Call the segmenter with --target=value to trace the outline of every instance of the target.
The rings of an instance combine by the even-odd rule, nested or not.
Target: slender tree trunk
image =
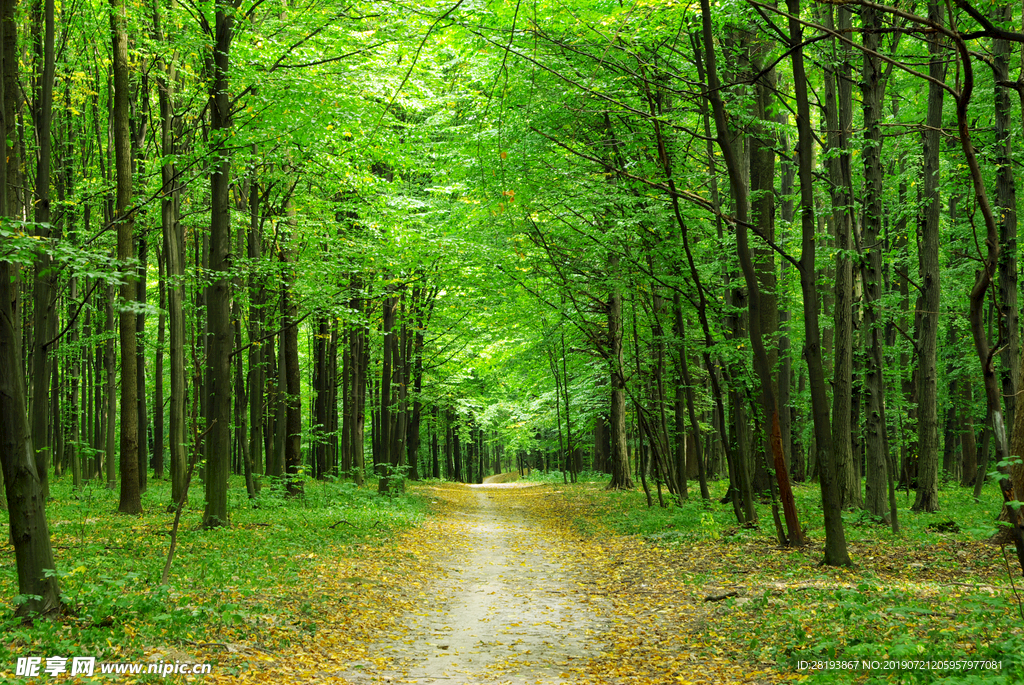
[[[622,296],[617,287],[613,286],[607,305],[607,328],[610,369],[610,407],[612,479],[609,484],[608,489],[632,489],[634,485],[630,476],[626,435],[625,380],[622,311]],[[619,258],[615,255],[609,255],[609,273],[616,274]]]
[[[132,185],[131,143],[129,121],[129,73],[126,24],[126,10],[122,0],[111,0],[111,25],[114,85],[113,122],[117,191],[114,220],[117,226],[117,259],[124,264],[134,259],[134,219],[131,211]],[[139,439],[136,339],[134,316],[127,307],[121,306],[118,316],[121,360],[120,407],[120,455],[121,478],[119,512],[132,514],[141,513],[138,467]],[[120,288],[120,298],[123,304],[136,298],[135,285],[130,278]]]
[[[801,189],[800,208],[802,234],[801,275],[801,287],[804,299],[805,349],[810,384],[817,466],[820,479],[826,536],[824,563],[831,566],[851,565],[844,531],[837,484],[834,477],[834,452],[821,354],[820,333],[818,318],[818,297],[815,280],[815,226],[812,178],[812,137],[806,75],[803,61],[802,28],[796,17],[800,17],[800,0],[787,0],[787,7],[791,16],[789,23],[797,111],[799,176]],[[710,17],[706,21],[706,32],[710,35]]]
[[[1011,48],[1009,41],[996,38],[993,42],[993,59],[991,63],[995,82],[995,137],[996,211],[999,222],[1000,254],[998,267],[1000,338],[1005,341],[1000,355],[1002,392],[1007,426],[1015,426],[1016,395],[1020,387],[1020,328],[1018,303],[1017,238],[1017,202],[1013,169],[1011,135],[1012,130],[1010,88],[1003,84],[1010,82],[1009,63]],[[994,3],[992,19],[997,23],[1009,25],[1012,20],[1013,9],[1009,3]]]
[[[329,389],[328,346],[330,337],[329,322],[326,315],[322,314],[317,317],[313,343],[314,356],[313,377],[313,420],[314,428],[312,432],[313,462],[313,474],[315,478],[324,479],[327,469],[327,409]]]
[[[33,444],[36,450],[36,462],[43,499],[49,499],[48,469],[53,451],[47,436],[49,425],[49,392],[46,386],[51,374],[51,350],[48,345],[56,332],[56,296],[54,287],[56,278],[52,260],[46,251],[40,251],[34,263],[33,293],[34,309],[32,361],[32,375],[35,389],[32,396],[30,420]],[[38,146],[36,172],[34,218],[37,224],[32,233],[45,240],[50,237],[50,195],[52,150],[51,141],[51,126],[53,103],[54,63],[54,0],[39,0],[34,4],[35,24],[35,49],[38,66],[36,77],[37,86],[33,111]]]
[[[294,497],[303,493],[303,483],[299,478],[302,465],[301,445],[302,431],[301,400],[301,384],[299,364],[298,327],[298,311],[292,290],[294,286],[296,257],[294,245],[290,244],[283,249],[281,255],[285,271],[283,294],[283,310],[282,355],[286,373],[278,380],[285,385],[285,419],[281,427],[284,431],[284,448],[283,461],[288,493]],[[288,210],[290,223],[294,217],[294,210],[290,206]],[[289,240],[295,240],[294,234]]]
[[[837,69],[825,70],[826,126],[829,155],[827,163],[832,204],[832,216],[838,249],[835,273],[833,399],[832,428],[835,451],[836,479],[841,504],[845,509],[862,507],[861,485],[857,474],[852,446],[852,411],[853,271],[851,258],[853,225],[852,188],[849,141],[852,123],[851,71],[849,49],[833,39],[833,58],[839,65]],[[851,29],[850,10],[839,6],[838,31],[846,33]],[[829,5],[820,8],[825,27],[832,28],[833,8]]]
[[[229,88],[230,51],[234,29],[234,6],[224,0],[215,2],[215,41],[211,63],[213,75],[209,97],[211,122],[210,135],[214,153],[210,177],[211,209],[209,260],[212,282],[206,289],[207,329],[206,428],[208,432],[205,443],[206,462],[204,527],[213,528],[228,525],[227,493],[230,468],[232,383],[230,361],[233,337],[231,318],[232,292],[230,274],[233,259],[230,208],[231,163],[230,140],[232,124]]]
[[[105,413],[103,424],[105,443],[105,461],[106,487],[112,490],[116,487],[117,469],[115,436],[117,410],[116,353],[114,338],[116,322],[114,305],[116,297],[116,289],[112,286],[108,286],[105,304],[106,308],[106,322],[104,332],[107,336],[103,359],[105,379]]]
[[[916,496],[913,507],[914,511],[935,511],[938,507],[938,464],[937,349],[940,297],[940,267],[939,263],[940,219],[939,170],[943,88],[933,81],[929,86],[928,105],[924,137],[923,176],[924,215],[921,229],[919,255],[921,296],[919,300],[921,323],[919,330],[918,397],[918,466]],[[929,42],[929,75],[940,82],[945,79],[945,60],[943,43],[939,36],[934,36]],[[939,3],[932,1],[929,5],[929,19],[939,23],[943,21],[943,10]]]
[[[865,285],[865,330],[867,353],[865,382],[868,393],[866,424],[866,486],[865,509],[889,523],[890,519],[887,497],[888,459],[884,413],[885,399],[885,384],[883,374],[883,319],[879,311],[882,294],[882,209],[883,175],[881,160],[882,134],[880,125],[885,84],[880,61],[874,54],[879,48],[880,19],[875,8],[865,7],[861,9],[865,51],[861,84],[862,89],[865,138],[863,153],[865,179],[864,188],[863,249],[867,257],[863,272]]]
[[[973,389],[971,383],[965,378],[961,392],[961,423],[963,451],[962,458],[961,486],[966,487],[973,486],[977,471],[977,438],[974,425],[973,399]]]
[[[747,240],[747,232],[749,201],[741,169],[731,142],[717,71],[708,0],[701,0],[703,19],[705,58],[707,63],[709,94],[718,134],[718,142],[728,170],[733,199],[736,207],[736,224],[737,250],[747,289],[749,321],[749,336],[754,352],[754,367],[759,379],[765,419],[768,424],[773,463],[785,515],[789,544],[802,545],[804,540],[782,451],[782,438],[779,424],[778,407],[772,385],[770,364],[763,340],[760,304],[760,289]]]
[[[398,298],[390,295],[384,299],[383,307],[382,332],[383,336],[382,367],[380,389],[380,431],[378,435],[379,454],[375,454],[375,465],[378,469],[378,491],[384,495],[389,491],[388,483],[389,472],[394,460],[390,452],[392,443],[392,384],[396,354],[393,349],[398,346],[397,336],[394,330]]]
[[[154,386],[153,409],[153,460],[154,478],[158,480],[163,478],[165,465],[164,460],[164,439],[165,435],[164,412],[164,362],[166,339],[166,322],[167,292],[165,255],[159,249],[157,253],[158,271],[158,305],[159,309],[158,320],[157,340],[154,349]]]
[[[46,573],[56,569],[46,517],[45,497],[36,463],[27,411],[20,341],[20,313],[14,308],[18,297],[13,287],[12,264],[0,260],[0,469],[9,525],[9,536],[14,548],[18,579],[18,594],[28,599],[15,612],[23,616],[50,611],[61,606],[60,591],[56,574]],[[18,66],[13,56],[16,43],[15,0],[3,0],[0,13],[0,131],[10,130]],[[9,166],[15,158],[7,144],[1,143],[5,153],[0,160],[0,217],[11,217],[8,192],[10,181]]]
[[[174,156],[176,152],[173,104],[173,87],[176,80],[176,69],[172,60],[161,64],[157,78],[161,125],[161,221],[166,269],[166,285],[169,337],[170,393],[168,413],[168,445],[172,503],[179,503],[183,497],[186,468],[186,403],[185,332],[183,307],[184,297],[184,239],[178,219],[179,193]],[[159,3],[154,3],[154,25],[158,41],[163,39]]]
[[[266,358],[265,349],[272,349],[273,345],[264,340],[267,301],[263,279],[255,273],[250,273],[248,282],[249,294],[249,308],[248,331],[250,346],[247,351],[248,361],[249,441],[255,472],[260,475],[266,471],[266,458],[256,458],[265,454],[264,432],[267,400],[266,385]],[[249,224],[246,240],[247,257],[252,265],[262,262],[262,227],[260,219],[260,185],[253,177],[249,182]]]
[[[135,332],[137,344],[136,359],[136,392],[138,407],[137,411],[139,431],[138,456],[138,473],[140,493],[145,493],[147,486],[148,464],[148,421],[145,367],[146,363],[145,346],[145,314],[143,309],[135,317]],[[142,305],[147,304],[148,242],[143,234],[138,240],[138,264],[135,301]]]

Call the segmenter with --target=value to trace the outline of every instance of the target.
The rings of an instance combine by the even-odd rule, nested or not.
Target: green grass
[[[137,658],[144,646],[198,643],[225,627],[243,625],[254,617],[272,621],[295,612],[289,603],[305,581],[301,574],[328,554],[358,556],[367,548],[388,545],[397,532],[419,522],[426,510],[425,504],[415,496],[383,497],[348,483],[306,481],[305,496],[287,499],[279,486],[267,483],[256,501],[248,501],[242,479],[232,478],[230,493],[230,527],[210,531],[198,528],[202,515],[202,483],[194,482],[179,525],[177,550],[167,586],[159,583],[169,544],[173,514],[166,511],[171,495],[168,481],[151,481],[143,499],[144,514],[137,516],[116,515],[118,492],[91,484],[75,493],[68,477],[51,483],[52,497],[47,510],[63,597],[70,613],[56,620],[39,620],[25,626],[13,616],[13,603],[0,622],[0,671],[13,668],[17,656],[94,655],[101,661],[126,661]],[[0,569],[0,596],[9,600],[17,594],[14,555],[4,529]]]
[[[677,506],[647,508],[643,491],[607,492],[594,485],[573,486],[575,531],[597,535],[602,529],[638,537],[675,552],[677,580],[702,597],[709,587],[740,587],[740,597],[715,605],[713,624],[706,629],[732,647],[734,655],[812,683],[1024,683],[1024,618],[1019,602],[1024,590],[1012,548],[1004,561],[1003,551],[984,542],[995,532],[1001,499],[995,485],[987,485],[980,502],[974,502],[971,491],[952,483],[940,486],[940,512],[912,513],[913,494],[898,493],[899,534],[862,512],[843,512],[846,534],[854,569],[821,567],[824,532],[818,484],[798,484],[794,490],[799,516],[812,544],[800,550],[778,548],[769,502],[757,504],[759,523],[750,528],[738,526],[731,505],[719,503],[727,483],[713,482],[710,502],[701,501],[696,483],[690,483],[689,500]],[[1001,662],[1001,670],[912,669],[905,662],[924,660],[989,660]],[[880,668],[824,671],[797,670],[798,663],[823,660],[878,661]],[[885,660],[896,662],[896,668],[886,669]]]

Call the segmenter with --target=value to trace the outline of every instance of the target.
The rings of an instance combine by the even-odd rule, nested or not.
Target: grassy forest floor
[[[774,539],[769,508],[762,505],[760,528],[738,529],[727,506],[692,499],[678,507],[647,509],[641,492],[606,492],[601,478],[584,476],[575,486],[540,478],[524,487],[484,487],[428,482],[409,486],[407,494],[388,499],[344,483],[308,483],[304,499],[290,499],[266,487],[256,509],[244,502],[244,487],[234,487],[230,529],[199,531],[200,501],[188,504],[169,586],[159,585],[173,514],[165,512],[166,482],[151,482],[142,517],[116,516],[116,493],[91,486],[75,498],[65,482],[57,482],[48,511],[69,614],[25,627],[9,616],[0,623],[0,679],[14,682],[17,657],[95,656],[99,662],[209,662],[213,671],[204,682],[275,683],[326,682],[565,683],[987,682],[1024,683],[1024,622],[1002,549],[985,544],[998,503],[994,486],[980,505],[955,485],[941,490],[942,512],[914,515],[901,495],[901,535],[854,513],[847,515],[847,532],[856,569],[819,567],[823,539],[816,486],[797,486],[798,507],[812,543],[802,550],[781,550]],[[17,592],[12,551],[5,535],[0,558],[0,596],[11,597]],[[183,676],[98,676],[104,682],[184,682]],[[857,661],[856,669],[816,671],[798,666],[825,660]],[[965,660],[1001,661],[1001,669],[963,670]],[[93,679],[42,676],[34,682],[88,682]],[[860,668],[863,661],[879,661],[876,669]]]

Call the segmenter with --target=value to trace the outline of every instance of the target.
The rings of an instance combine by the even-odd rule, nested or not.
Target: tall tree
[[[230,209],[232,116],[229,78],[230,74],[230,55],[238,0],[216,0],[212,37],[212,54],[208,58],[211,75],[209,98],[211,155],[210,166],[211,212],[210,235],[210,265],[212,283],[206,290],[208,347],[206,388],[207,426],[208,436],[205,443],[206,457],[206,504],[202,525],[209,528],[228,524],[227,494],[230,465],[232,384],[230,358],[233,340],[233,329],[230,315],[232,298],[230,273],[233,259]]]
[[[873,7],[864,7],[861,11],[863,33],[864,57],[861,83],[864,124],[864,144],[863,148],[864,180],[863,243],[866,259],[863,272],[865,287],[865,330],[867,353],[865,385],[869,394],[866,421],[866,468],[865,509],[886,521],[891,521],[887,495],[889,478],[887,426],[885,420],[885,382],[883,374],[883,321],[880,311],[883,284],[882,263],[882,214],[883,171],[881,157],[883,141],[881,127],[885,80],[878,55],[881,25],[879,13]]]
[[[806,75],[804,66],[802,28],[800,21],[800,0],[787,0],[789,15],[790,48],[792,57],[794,85],[797,105],[798,153],[798,175],[800,183],[801,250],[800,269],[801,287],[804,299],[805,333],[805,355],[807,360],[816,447],[816,455],[825,521],[826,538],[824,562],[829,565],[850,565],[842,519],[838,488],[834,478],[833,464],[834,454],[821,356],[820,333],[818,321],[818,297],[815,281],[815,225],[812,177],[812,137]],[[706,19],[706,33],[710,35],[710,22]]]
[[[114,218],[117,228],[117,257],[127,275],[133,269],[128,266],[134,258],[134,217],[132,205],[132,170],[129,98],[130,93],[128,53],[127,12],[124,0],[110,0],[111,7],[110,22],[112,41],[114,96],[112,114],[117,188]],[[135,317],[127,303],[135,299],[136,291],[133,278],[127,276],[121,286],[118,318],[121,358],[120,407],[120,498],[118,510],[123,513],[135,514],[141,512],[138,465],[139,443],[136,340]]]
[[[937,392],[938,382],[938,330],[940,299],[940,269],[939,258],[941,206],[939,185],[940,161],[940,139],[942,120],[943,84],[946,70],[945,49],[940,35],[933,35],[929,40],[929,84],[923,156],[923,215],[921,225],[919,254],[921,295],[918,300],[920,323],[918,334],[918,446],[919,460],[915,501],[913,507],[916,511],[935,511],[938,507],[938,463],[939,457]],[[933,1],[928,3],[928,19],[940,25],[943,20],[942,4]]]
[[[44,492],[37,468],[28,419],[22,361],[20,314],[15,308],[17,294],[12,286],[14,265],[8,261],[0,261],[0,467],[2,467],[11,540],[15,551],[19,594],[27,600],[17,608],[17,614],[24,616],[50,611],[60,606],[60,594],[51,542],[46,517]],[[0,10],[0,130],[11,131],[12,102],[19,96],[13,87],[17,82],[17,63],[13,58],[17,39],[15,17],[17,0],[3,0]],[[16,138],[7,136],[0,162],[0,221],[9,221],[9,166],[12,159],[11,146]]]
[[[51,374],[51,358],[56,326],[55,270],[52,260],[46,252],[41,252],[35,260],[33,285],[34,319],[33,327],[32,376],[35,388],[32,394],[31,413],[32,440],[37,452],[37,463],[44,498],[49,498],[48,470],[53,451],[48,438],[50,419],[50,393],[46,386]],[[51,219],[50,196],[52,156],[51,128],[53,104],[54,62],[54,0],[40,0],[34,4],[34,44],[37,67],[33,116],[38,142],[34,208],[35,234],[44,239],[51,237]]]
[[[737,250],[747,289],[750,339],[754,352],[754,367],[759,380],[765,419],[785,516],[789,544],[802,545],[804,541],[796,510],[782,449],[782,440],[777,402],[772,386],[771,367],[763,340],[760,289],[748,242],[747,231],[750,203],[740,163],[734,148],[721,94],[711,25],[710,10],[706,0],[702,0],[705,59],[707,65],[709,96],[716,125],[717,139],[729,176],[736,217]]]

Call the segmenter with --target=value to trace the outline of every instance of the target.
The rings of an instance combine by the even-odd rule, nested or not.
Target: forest
[[[245,550],[243,534],[317,506],[330,533],[373,547],[413,533],[435,514],[509,503],[513,492],[451,488],[496,480],[541,482],[547,521],[586,519],[592,509],[621,521],[685,513],[700,541],[721,544],[725,530],[821,563],[821,573],[856,573],[871,562],[861,535],[938,550],[941,533],[966,531],[997,567],[986,586],[1020,582],[1024,571],[1024,412],[1015,412],[1022,381],[1017,180],[1024,120],[1024,15],[1008,2],[710,1],[277,0],[0,0],[0,235],[0,503],[10,519],[0,584],[16,625],[68,620],[89,604],[87,523],[101,517],[128,539],[160,517],[156,554],[138,577],[161,588],[189,566],[191,540],[227,540]],[[1020,642],[1020,624],[994,622],[1002,636]],[[365,520],[332,510],[347,501]],[[175,594],[150,599],[171,611]],[[846,646],[816,652],[839,659]]]

